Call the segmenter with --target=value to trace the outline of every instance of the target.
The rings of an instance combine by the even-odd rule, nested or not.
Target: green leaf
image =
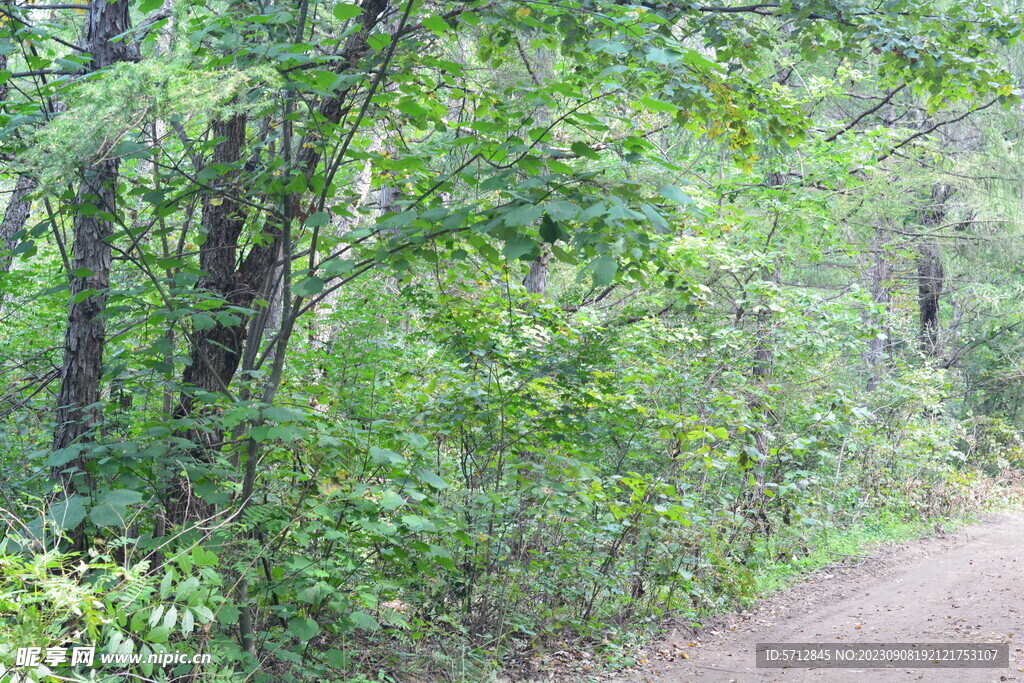
[[[357,628],[372,631],[379,629],[379,624],[376,619],[364,612],[360,611],[354,611],[349,616],[350,619]]]
[[[233,605],[226,603],[220,607],[216,614],[218,623],[227,626],[237,624],[239,618],[241,613],[239,609]]]
[[[287,408],[278,406],[267,406],[261,410],[264,419],[279,423],[291,422],[297,420],[297,415],[291,410]]]
[[[170,594],[174,577],[174,569],[169,568],[160,583],[160,595],[161,599],[167,599]]]
[[[211,329],[217,324],[214,318],[204,313],[196,313],[191,316],[192,325],[195,330],[200,331]]]
[[[144,640],[153,643],[162,643],[167,642],[171,630],[167,627],[161,626],[150,630],[143,635]]]
[[[509,260],[516,260],[533,252],[536,248],[536,244],[535,240],[527,236],[518,234],[511,237],[506,243],[502,251],[503,255]]]
[[[434,472],[419,467],[413,468],[412,473],[421,481],[437,490],[442,490],[450,485]]]
[[[542,211],[540,207],[530,204],[521,204],[504,214],[503,219],[504,224],[510,227],[521,227],[529,225],[533,223],[541,217]]]
[[[329,260],[322,270],[324,277],[329,279],[341,275],[351,273],[354,269],[355,262],[349,259],[342,259],[337,258]]]
[[[385,217],[377,223],[377,228],[381,230],[390,230],[398,228],[403,228],[411,224],[418,216],[417,212],[411,209]]]
[[[177,621],[178,614],[178,610],[177,606],[172,604],[168,608],[165,613],[162,623],[162,626],[170,631],[173,628]]]
[[[438,528],[433,522],[419,515],[410,515],[401,515],[401,520],[410,530],[418,532],[435,532]]]
[[[546,203],[543,207],[552,220],[559,221],[571,220],[577,216],[580,211],[580,207],[573,203],[562,200],[557,200]]]
[[[330,215],[325,212],[315,212],[307,217],[303,224],[307,227],[320,227],[328,224]]]
[[[392,37],[386,34],[373,34],[366,41],[371,48],[376,51],[383,51],[391,43]]]
[[[293,291],[297,296],[306,297],[314,296],[322,292],[324,288],[324,280],[316,276],[309,276],[304,278],[294,285]]]
[[[422,22],[423,26],[432,31],[436,36],[440,37],[449,29],[447,22],[441,17],[436,15],[425,18]]]
[[[333,8],[332,12],[333,16],[340,21],[346,21],[359,15],[361,11],[360,7],[354,4],[344,3],[339,3]]]
[[[391,511],[405,505],[405,499],[390,488],[383,493],[380,503],[381,508],[387,511]]]
[[[640,103],[650,110],[656,112],[661,112],[674,113],[679,111],[679,107],[671,103],[651,97],[645,97],[640,100]]]
[[[406,460],[403,456],[393,451],[376,447],[370,447],[369,451],[371,460],[376,465],[404,464]]]
[[[488,244],[480,244],[477,249],[483,258],[493,265],[500,265],[501,261],[499,253],[493,247]]]
[[[330,666],[340,669],[345,669],[349,668],[351,661],[349,654],[340,650],[330,650],[325,653],[325,659]]]
[[[319,626],[314,620],[304,617],[295,617],[288,622],[288,629],[291,634],[302,641],[307,641],[316,635],[319,631]]]
[[[58,502],[50,506],[49,511],[49,517],[58,524],[61,529],[72,529],[78,526],[84,519],[86,514],[85,505],[87,499],[79,495],[74,495],[66,499]]]
[[[643,203],[640,208],[650,224],[657,232],[662,233],[667,232],[669,227],[668,223],[658,210],[652,205],[647,203]]]
[[[126,519],[127,514],[125,508],[121,507],[116,507],[106,502],[101,502],[91,509],[89,513],[90,520],[98,526],[107,527],[119,526],[124,524]]]
[[[214,613],[207,607],[203,605],[191,605],[190,609],[195,615],[200,623],[208,623],[214,620]]]
[[[549,216],[545,215],[540,226],[539,233],[544,242],[549,244],[553,244],[557,241],[569,242],[570,238],[569,233],[565,230],[560,222],[552,220]]]
[[[659,193],[667,199],[681,205],[686,206],[692,205],[694,204],[693,200],[678,187],[669,185],[666,185],[659,188]]]
[[[215,566],[218,562],[218,558],[216,554],[199,546],[197,546],[192,549],[192,558],[197,566]]]
[[[670,65],[680,61],[680,55],[662,48],[651,48],[646,54],[647,61],[657,64],[664,65]]]
[[[77,458],[80,454],[80,449],[75,446],[61,449],[52,452],[45,462],[45,465],[52,467],[60,467]]]
[[[617,271],[618,266],[614,258],[608,254],[604,254],[594,259],[589,265],[592,272],[593,282],[595,286],[605,286],[611,283]]]
[[[104,492],[98,497],[102,500],[116,507],[124,507],[130,505],[139,503],[142,499],[143,495],[137,491],[126,489],[117,489]]]
[[[585,143],[581,142],[573,142],[570,147],[570,148],[574,154],[596,160],[600,158],[598,153]]]

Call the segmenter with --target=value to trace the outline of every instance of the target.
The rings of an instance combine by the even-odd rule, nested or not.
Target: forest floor
[[[621,683],[665,683],[737,681],[850,681],[934,681],[953,682],[1024,681],[1024,511],[997,514],[957,531],[901,544],[884,544],[872,556],[853,558],[845,564],[818,570],[796,585],[769,598],[750,611],[726,616],[698,631],[679,626],[650,646],[645,668],[628,678],[616,678]],[[793,643],[847,643],[864,642],[909,643],[1010,643],[1010,668],[872,669],[755,669],[756,643]]]

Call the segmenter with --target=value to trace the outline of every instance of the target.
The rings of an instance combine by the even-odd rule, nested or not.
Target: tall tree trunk
[[[944,277],[944,271],[938,247],[934,240],[920,243],[918,259],[918,299],[920,318],[920,347],[926,357],[933,358],[939,356],[939,323],[940,303]]]
[[[268,279],[276,277],[278,258],[289,259],[291,254],[281,254],[283,237],[278,216],[270,216],[264,223],[263,230],[271,238],[251,247],[239,264],[238,259],[239,240],[245,223],[243,207],[231,198],[242,190],[229,187],[240,180],[240,171],[236,169],[223,174],[218,181],[220,186],[229,185],[227,192],[204,198],[202,223],[207,236],[200,252],[201,267],[205,275],[200,285],[233,306],[250,308],[259,292],[267,291]],[[189,389],[182,393],[176,413],[180,417],[193,414],[196,390],[219,394],[229,388],[246,348],[248,332],[244,324],[226,326],[218,319],[210,329],[195,331],[190,339],[192,348],[183,379]],[[322,100],[315,117],[318,125],[310,127],[296,151],[295,169],[310,177],[315,173],[323,153],[321,130],[339,124],[347,109],[346,93]],[[238,165],[245,145],[246,118],[240,114],[214,124],[212,134],[222,140],[215,147],[212,164]],[[348,37],[339,69],[354,65],[368,52],[367,37],[388,10],[388,0],[362,0],[362,30]],[[167,521],[175,525],[202,517],[207,508],[192,495],[187,482],[179,479],[172,484],[167,504]],[[211,453],[220,447],[221,438],[215,435],[207,438],[201,449]],[[294,206],[292,215],[301,216],[301,206]],[[205,458],[200,450],[193,453],[193,457]],[[286,318],[292,311],[282,311]]]
[[[540,254],[537,259],[531,262],[529,270],[523,282],[525,288],[528,293],[544,295],[546,293],[549,270],[549,262],[551,254],[550,247],[546,244],[541,245]]]
[[[393,212],[398,213],[402,208],[398,203],[402,197],[402,190],[397,186],[390,183],[384,183],[378,190],[379,201],[378,208],[378,216]],[[388,275],[385,280],[385,289],[389,294],[398,295],[400,291],[399,278],[394,275]],[[393,227],[383,230],[380,236],[385,243],[400,236],[402,230],[398,227]],[[392,151],[393,156],[398,154]]]
[[[14,235],[24,228],[30,215],[31,202],[26,199],[36,189],[36,181],[28,176],[19,176],[15,187],[0,224],[0,249],[4,249],[0,256],[0,270],[5,273],[9,272],[13,259],[12,251],[15,246]],[[0,86],[0,105],[6,102],[10,89],[11,79],[6,79]],[[0,72],[7,70],[8,66],[8,55],[0,53]]]
[[[926,237],[919,243],[917,263],[918,277],[918,301],[920,322],[919,339],[922,352],[926,357],[935,358],[940,354],[939,323],[940,304],[944,278],[944,270],[938,244],[933,234],[942,224],[948,213],[947,201],[955,194],[955,189],[943,183],[936,183],[932,189],[930,202],[922,213],[921,223],[925,230]]]
[[[207,196],[204,201],[202,222],[208,238],[201,248],[201,267],[206,276],[200,284],[232,305],[249,308],[257,294],[263,290],[268,277],[272,277],[281,246],[281,237],[276,218],[268,219],[264,229],[272,237],[268,242],[253,245],[239,265],[237,254],[241,232],[245,222],[242,207],[229,196],[232,191],[220,196]],[[183,378],[188,385],[213,393],[221,392],[230,385],[242,354],[247,334],[244,325],[226,327],[218,322],[212,328],[193,334],[190,361]],[[314,174],[323,152],[319,130],[326,125],[337,125],[346,111],[344,94],[322,101],[316,117],[318,125],[311,128],[297,148],[296,167],[308,177]],[[241,157],[245,142],[246,118],[241,113],[226,121],[215,122],[212,135],[223,140],[215,147],[212,164],[236,165]],[[367,51],[367,37],[388,7],[388,0],[363,0],[362,30],[347,39],[344,60],[339,60],[339,68],[353,64]],[[178,415],[188,415],[192,412],[193,398],[187,394],[182,396]],[[232,183],[238,180],[239,170],[233,170],[221,177],[219,184]]]
[[[63,449],[88,441],[92,429],[101,418],[100,383],[106,330],[103,316],[110,276],[112,223],[99,217],[96,212],[117,212],[115,188],[119,166],[118,159],[104,159],[83,170],[77,203],[95,207],[96,211],[77,212],[73,221],[73,252],[68,322],[65,337],[60,389],[57,400],[56,425],[53,442],[53,449]],[[92,56],[91,69],[95,71],[122,61],[137,60],[138,53],[133,43],[115,39],[131,29],[128,0],[91,0],[85,25],[86,47]],[[66,468],[55,472],[67,492],[75,490],[70,471],[84,468],[84,460],[80,456],[70,462]]]
[[[876,235],[870,271],[870,290],[874,307],[868,314],[866,322],[869,329],[880,331],[869,339],[865,360],[868,368],[869,375],[866,389],[873,392],[880,384],[883,378],[886,352],[891,349],[891,333],[888,323],[888,315],[891,299],[890,282],[893,274],[891,265],[885,256],[885,238],[881,230],[876,230]]]
[[[31,204],[27,197],[36,189],[36,180],[26,176],[20,176],[17,182],[0,224],[0,248],[4,249],[0,257],[0,271],[5,273],[9,271],[13,260],[12,251],[16,245],[14,236],[25,227],[30,214]]]
[[[202,224],[206,239],[200,250],[200,267],[204,274],[197,285],[199,289],[220,298],[229,305],[245,307],[251,304],[256,291],[246,291],[241,273],[237,268],[237,252],[246,214],[244,208],[233,199],[242,189],[236,185],[241,171],[238,167],[245,141],[247,117],[238,113],[226,120],[213,122],[212,136],[220,140],[215,146],[210,166],[235,166],[218,178],[217,184],[223,188],[223,192],[203,197]],[[217,394],[228,386],[238,365],[246,330],[243,323],[226,326],[219,321],[210,328],[195,331],[190,338],[192,351],[190,361],[183,374],[183,380],[188,387]],[[178,414],[187,415],[191,413],[194,400],[190,389],[181,396]]]
[[[765,398],[768,394],[768,384],[771,377],[774,358],[773,347],[773,314],[767,306],[762,306],[756,317],[756,325],[754,355],[751,375],[753,384],[758,393],[751,402],[751,411],[761,423],[752,432],[757,459],[753,464],[754,486],[750,492],[748,513],[758,525],[767,530],[768,519],[763,508],[767,502],[766,489],[766,474],[767,464],[770,457],[770,449],[767,429],[771,418],[771,412]],[[778,282],[778,270],[769,276],[773,282]]]
[[[253,246],[248,256],[259,261],[260,272],[239,267],[238,258],[239,241],[246,221],[246,210],[235,199],[242,190],[239,186],[242,154],[246,140],[247,116],[237,113],[227,119],[213,122],[211,136],[218,140],[209,165],[229,168],[216,181],[220,191],[203,197],[202,226],[206,238],[200,250],[200,265],[203,275],[198,284],[198,289],[223,301],[222,306],[209,312],[216,321],[206,329],[194,329],[189,338],[191,348],[190,357],[182,378],[186,388],[181,394],[176,411],[178,417],[193,416],[196,394],[202,392],[217,394],[227,390],[239,365],[247,333],[246,322],[236,316],[233,324],[225,324],[223,305],[249,308],[262,286],[264,278],[273,271],[269,248],[279,248],[279,244]],[[178,477],[171,484],[167,504],[168,522],[179,524],[204,517],[208,511],[207,506],[193,495],[188,480]],[[188,456],[206,462],[220,447],[222,439],[217,428],[210,431],[194,429],[187,434],[198,445]]]
[[[551,78],[554,67],[553,57],[547,52],[543,50],[537,50],[534,56],[530,57],[517,37],[516,44],[521,60],[535,86],[539,88],[544,86]],[[528,293],[546,295],[549,276],[551,251],[549,245],[542,243],[538,257],[530,263],[529,270],[523,281],[523,285]],[[550,109],[546,105],[537,109],[534,115],[535,126],[542,127],[547,126],[550,118]]]

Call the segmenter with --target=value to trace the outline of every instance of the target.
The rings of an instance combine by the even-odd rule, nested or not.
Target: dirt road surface
[[[848,566],[818,570],[801,583],[761,603],[756,609],[726,619],[717,627],[694,633],[680,628],[654,647],[645,671],[621,683],[706,683],[732,681],[814,682],[935,681],[958,683],[1024,680],[1024,513],[997,515],[954,533],[879,549],[875,555]],[[755,644],[768,642],[813,643],[885,642],[890,643],[1010,643],[1010,668],[986,669],[945,668],[941,669],[755,669]]]

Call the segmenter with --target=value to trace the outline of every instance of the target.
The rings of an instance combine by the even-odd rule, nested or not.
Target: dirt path
[[[767,600],[754,611],[730,617],[719,627],[696,634],[676,631],[655,647],[646,671],[628,680],[632,683],[651,682],[666,683],[734,681],[844,681],[941,681],[945,683],[1003,681],[1024,681],[1024,513],[994,516],[953,534],[882,548],[878,554],[851,566],[819,570],[794,587]],[[1010,667],[997,669],[756,669],[753,662],[756,642],[905,642],[1010,643]]]

